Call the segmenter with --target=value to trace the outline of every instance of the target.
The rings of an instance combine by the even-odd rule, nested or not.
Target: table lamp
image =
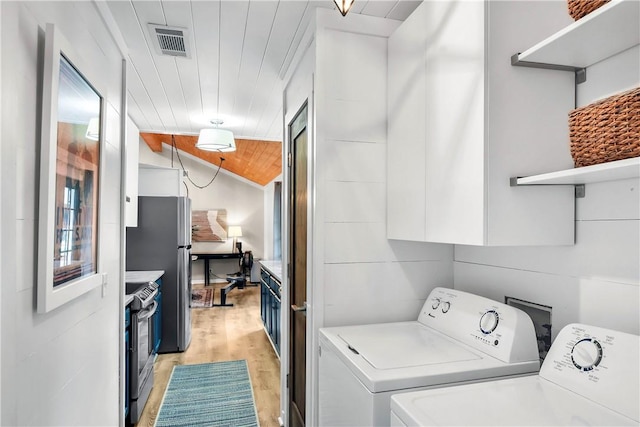
[[[241,246],[241,242],[237,242],[237,237],[242,237],[242,231],[240,226],[229,226],[228,231],[228,237],[233,237],[233,241],[232,252],[236,253],[236,250],[241,252],[240,248]]]

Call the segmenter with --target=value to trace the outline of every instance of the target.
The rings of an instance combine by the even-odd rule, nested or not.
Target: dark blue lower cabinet
[[[269,289],[267,289],[267,293],[265,303],[265,322],[264,322],[268,335],[271,336],[272,315],[272,309],[271,311],[272,303],[272,295]]]
[[[261,281],[261,317],[263,324],[266,324],[267,298],[268,290],[267,286],[264,281]]]
[[[273,332],[272,336],[275,348],[277,353],[280,354],[281,335],[280,326],[281,320],[280,322],[281,303],[280,299],[276,296],[274,296],[273,301]]]
[[[261,273],[261,317],[267,333],[273,345],[276,352],[280,354],[281,337],[280,318],[281,312],[280,289],[280,283],[267,272],[263,269]]]
[[[274,330],[275,332],[275,312],[274,308],[275,300],[274,295],[272,290],[270,290],[269,302],[268,309],[269,314],[268,315],[269,320],[268,325],[268,332],[272,342],[275,348]]]
[[[157,304],[156,312],[153,316],[153,353],[157,354],[159,348],[161,343],[162,333],[162,292],[158,292],[154,300]]]

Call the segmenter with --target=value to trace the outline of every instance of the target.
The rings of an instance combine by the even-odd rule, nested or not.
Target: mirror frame
[[[102,196],[104,153],[105,98],[77,67],[78,62],[70,45],[53,24],[46,24],[42,83],[40,159],[37,262],[37,313],[46,313],[106,283],[106,274],[102,273],[100,250],[100,209]],[[56,244],[60,247],[62,238],[56,239],[57,233],[62,233],[62,229],[57,230],[56,219],[56,212],[60,207],[56,205],[57,193],[57,169],[60,162],[66,162],[65,158],[58,157],[58,104],[60,93],[59,85],[61,62],[63,57],[78,75],[95,93],[99,99],[99,118],[98,157],[95,174],[96,187],[88,191],[95,191],[88,206],[91,213],[91,219],[86,225],[79,220],[71,231],[80,241],[80,248],[88,236],[91,245],[96,245],[90,256],[91,266],[87,272],[81,262],[78,265],[79,271],[73,271],[68,279],[58,277],[58,284],[54,284],[56,266],[54,259]],[[62,215],[63,209],[57,215]]]

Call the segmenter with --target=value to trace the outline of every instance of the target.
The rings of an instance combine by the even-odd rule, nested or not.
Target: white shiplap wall
[[[2,305],[3,301],[2,294],[0,290],[0,349],[2,349],[3,338],[2,329],[3,322],[2,319]],[[4,104],[0,101],[0,143],[4,141],[2,113],[4,106]],[[0,100],[5,99],[2,97],[3,91],[3,83],[2,85],[3,68],[2,64],[3,62],[2,55],[0,55]],[[0,396],[2,396],[3,390],[2,361],[3,361],[2,352],[0,350]],[[0,183],[0,218],[3,218],[4,206],[2,197],[4,192]],[[2,17],[2,6],[0,3],[0,52],[1,50],[3,20]],[[0,177],[3,177],[3,154],[2,145],[0,145]],[[3,232],[4,226],[0,226],[0,242],[2,242],[4,233]],[[4,278],[3,271],[3,264],[0,260],[0,278]],[[0,423],[2,419],[2,406],[0,403]],[[2,248],[0,245],[0,256],[2,253]]]
[[[640,180],[627,180],[586,185],[586,198],[576,199],[575,246],[551,247],[485,248],[456,245],[454,267],[455,287],[502,301],[506,295],[552,306],[553,339],[564,325],[571,322],[580,322],[640,334]],[[597,64],[587,69],[587,82],[578,86],[578,106],[586,105],[594,101],[621,91],[640,86],[640,47],[635,47]]]
[[[118,425],[120,410],[119,396],[120,306],[120,241],[121,123],[122,57],[106,28],[93,2],[1,2],[2,103],[1,190],[4,200],[1,213],[2,239],[1,337],[2,425]],[[102,151],[104,171],[101,194],[99,251],[103,268],[108,277],[106,296],[96,289],[46,314],[35,312],[37,211],[40,96],[39,92],[45,23],[53,23],[73,47],[79,69],[96,80],[106,100],[106,140]]]
[[[430,290],[437,285],[452,286],[451,246],[387,240],[386,235],[386,128],[387,37],[398,24],[373,18],[354,16],[352,22],[343,23],[340,15],[318,11],[317,68],[315,86],[316,105],[315,194],[314,287],[321,289],[324,326],[370,323],[415,319]]]

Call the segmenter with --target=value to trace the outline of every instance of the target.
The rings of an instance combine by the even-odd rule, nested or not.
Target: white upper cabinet
[[[131,119],[127,116],[126,129],[126,167],[125,171],[126,175],[125,179],[126,184],[125,215],[125,225],[128,227],[136,227],[138,215],[138,173],[139,151],[139,129]]]
[[[559,1],[424,1],[389,39],[387,237],[393,239],[477,245],[570,245],[574,243],[574,186],[534,187],[510,187],[510,177],[569,168],[573,165],[569,150],[567,113],[575,106],[574,75],[570,73],[550,73],[545,70],[510,66],[511,56],[570,23],[565,2]]]

